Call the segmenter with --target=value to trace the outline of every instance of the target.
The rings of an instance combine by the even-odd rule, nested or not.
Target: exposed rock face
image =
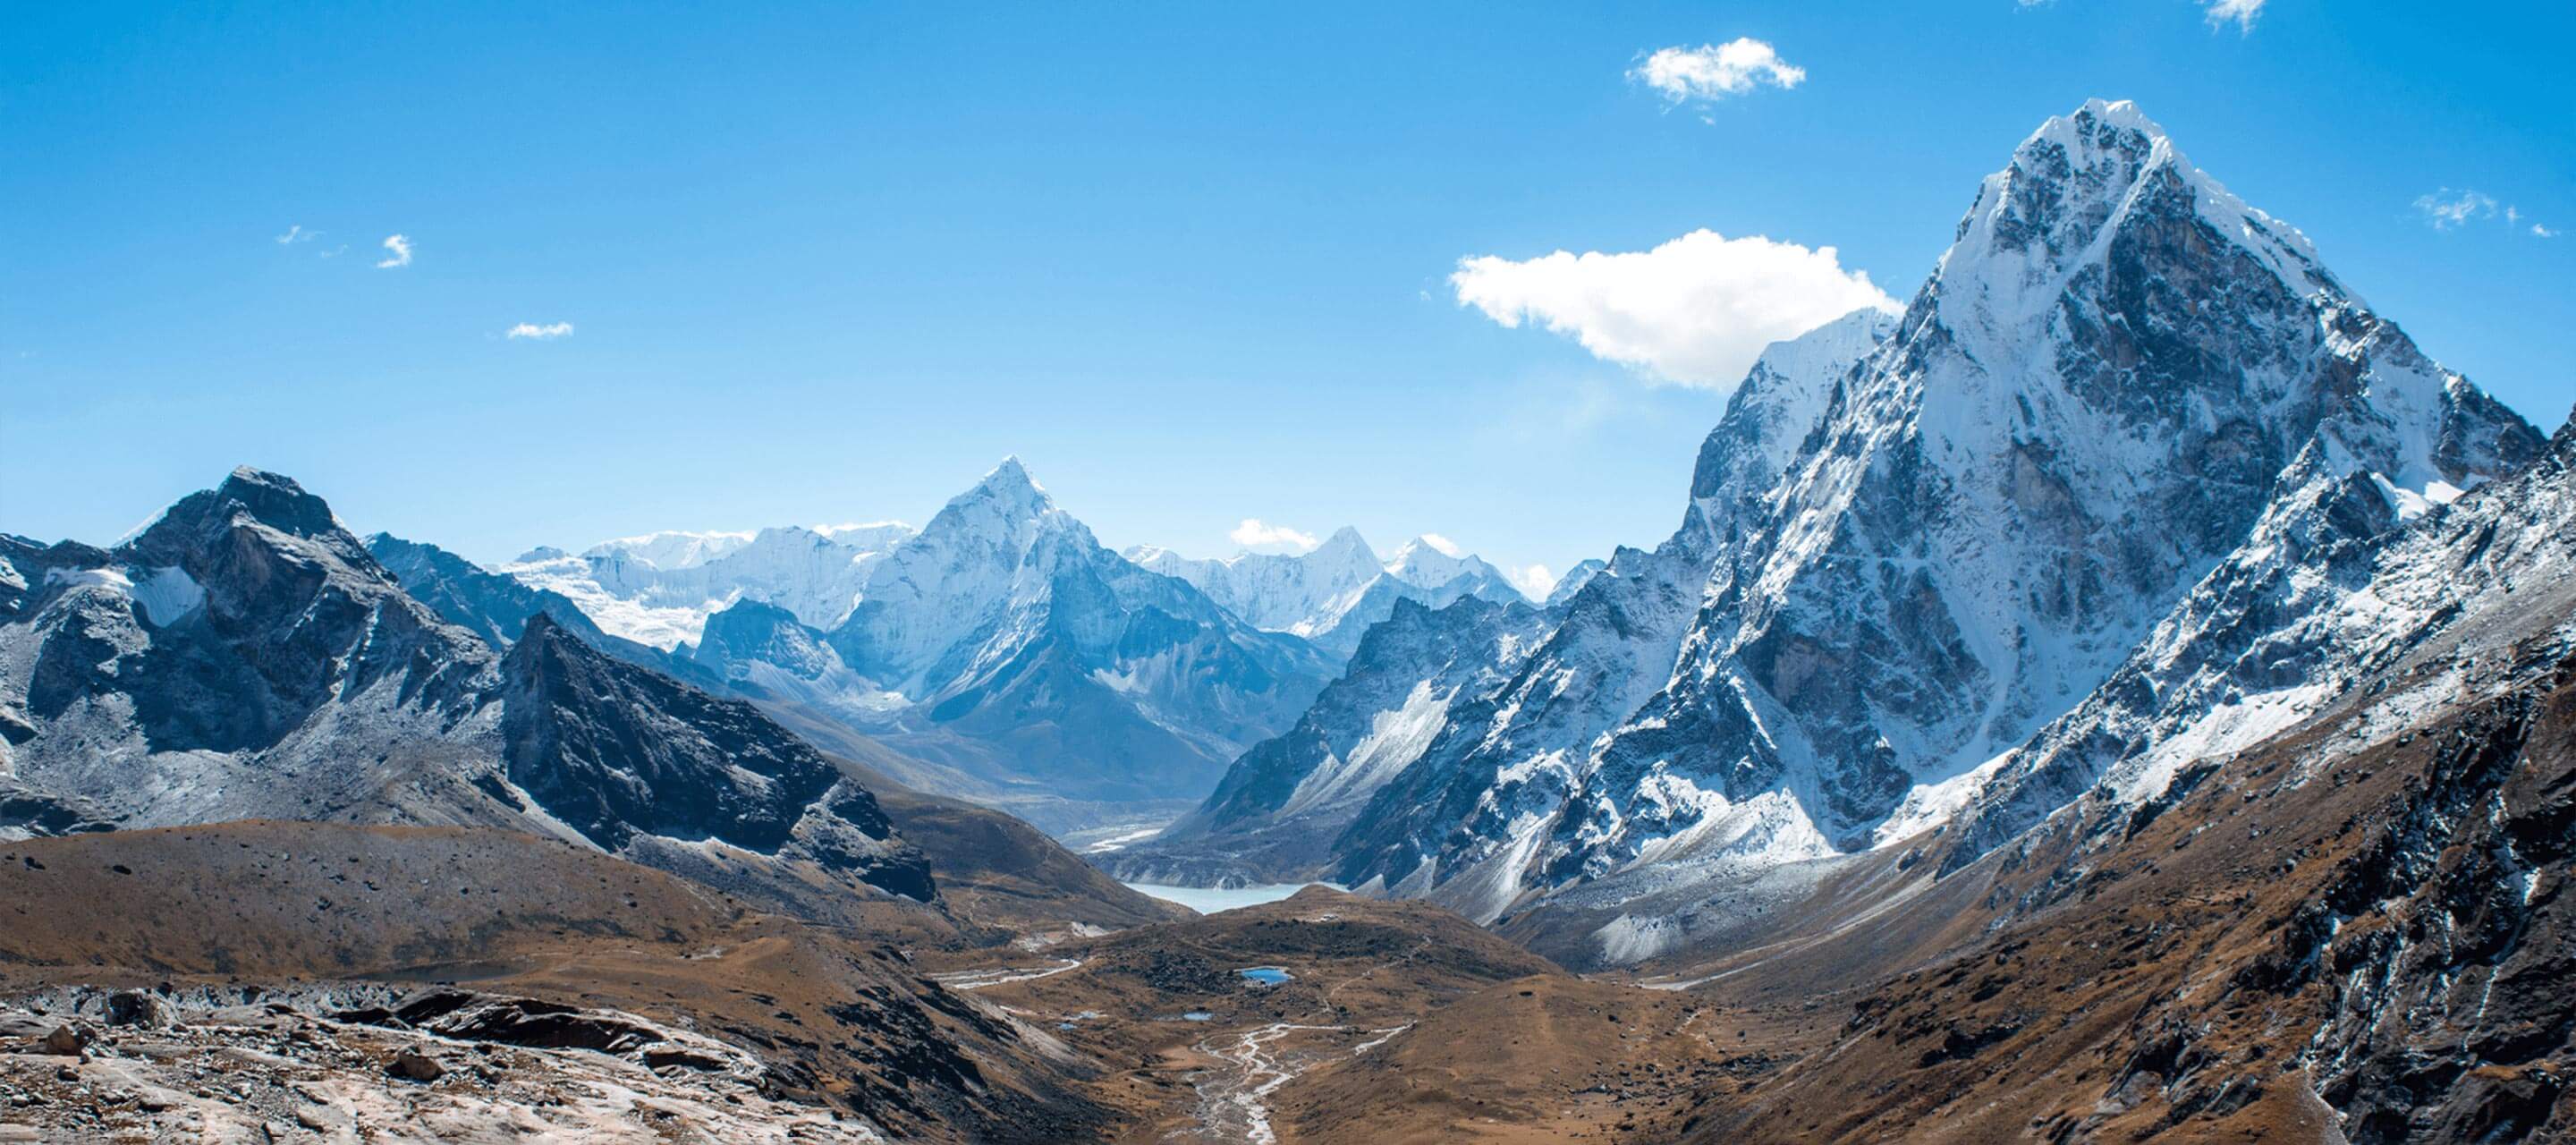
[[[713,699],[664,676],[602,655],[540,611],[515,618],[523,627],[507,661],[467,630],[449,625],[409,596],[318,498],[283,477],[244,469],[213,490],[190,495],[117,550],[12,541],[6,557],[23,588],[0,626],[0,706],[23,731],[8,748],[4,813],[17,834],[109,824],[131,827],[263,817],[496,825],[560,836],[568,829],[600,847],[671,866],[701,861],[689,848],[711,839],[741,850],[746,863],[805,862],[924,901],[933,895],[922,858],[895,839],[872,799],[810,748],[745,704]],[[432,568],[433,555],[407,549],[399,555]]]
[[[1960,867],[2098,784],[2131,800],[2153,798],[2195,759],[2239,749],[2319,712],[2401,660],[2427,647],[2565,612],[2575,598],[2563,581],[2576,556],[2566,534],[2576,520],[2566,473],[2576,461],[2576,442],[2565,429],[2526,470],[2444,506],[2429,505],[2372,474],[2337,474],[2311,453],[2283,475],[2292,491],[2270,507],[2245,544],[2214,568],[2126,659],[2098,691],[1999,762],[1996,777],[1964,812],[1947,865]],[[2436,683],[2457,686],[2478,671],[2474,658],[2445,668]],[[2435,703],[2433,693],[2417,688],[2416,706]]]
[[[545,810],[609,852],[622,851],[640,835],[717,841],[757,853],[801,855],[832,869],[860,871],[873,884],[924,902],[933,897],[925,859],[898,842],[875,800],[803,741],[785,733],[748,703],[715,698],[664,677],[616,662],[567,634],[541,612],[504,662],[502,733],[509,780]]]
[[[534,588],[515,579],[487,572],[461,557],[436,547],[377,532],[364,540],[368,553],[416,599],[429,606],[441,619],[472,632],[492,648],[504,649],[517,640],[530,617],[543,613],[596,647],[608,639],[569,598],[551,591]]]

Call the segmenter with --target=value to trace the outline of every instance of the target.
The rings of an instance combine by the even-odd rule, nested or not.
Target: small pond
[[[1283,969],[1275,967],[1250,967],[1238,969],[1237,973],[1254,983],[1265,986],[1274,986],[1290,981],[1291,975]]]

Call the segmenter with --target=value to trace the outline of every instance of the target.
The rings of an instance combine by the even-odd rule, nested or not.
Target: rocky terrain
[[[264,821],[7,843],[0,879],[0,982],[30,1039],[65,1024],[115,1034],[91,1056],[155,1061],[94,1084],[175,1090],[240,1083],[230,1117],[295,1122],[295,1082],[314,1081],[352,1103],[371,1100],[370,1131],[391,1128],[392,1113],[422,1104],[498,1133],[524,1114],[627,1123],[630,1139],[650,1139],[659,1117],[631,1102],[665,1096],[743,1118],[728,1096],[796,1103],[786,1122],[848,1119],[898,1138],[1045,1140],[1033,1125],[1095,1122],[1102,1116],[1071,1090],[1085,1068],[1046,1051],[1044,1036],[925,980],[903,951],[955,940],[934,913],[878,902],[829,927],[767,913],[715,890],[571,844],[485,829],[372,827]],[[402,1049],[429,1056],[444,1072],[433,1086],[386,1086]],[[589,1052],[590,1056],[505,1056],[517,1074],[490,1060],[498,1048]],[[112,994],[152,1013],[150,1022],[120,1019]],[[198,1101],[155,1112],[221,1121]],[[307,1044],[284,1055],[261,1049],[301,1029]],[[573,1093],[574,1107],[547,1112],[546,1091]],[[164,1058],[135,1043],[175,1038]],[[178,1033],[124,1029],[170,1021]],[[35,1116],[66,1116],[50,1097]],[[207,1027],[249,1026],[239,1037]]]

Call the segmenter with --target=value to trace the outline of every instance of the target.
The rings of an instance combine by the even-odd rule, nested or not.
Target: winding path
[[[1064,959],[1052,967],[1005,968],[955,972],[931,975],[932,980],[951,990],[972,991],[1012,983],[1036,980],[1067,972],[1085,965],[1084,959]]]

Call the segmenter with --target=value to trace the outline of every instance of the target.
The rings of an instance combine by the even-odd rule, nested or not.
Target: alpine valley
[[[2040,125],[1976,188],[1947,250],[1901,311],[1860,309],[1765,350],[1704,440],[1670,537],[1581,563],[1542,600],[1435,536],[1380,554],[1352,528],[1293,553],[1114,552],[1009,458],[926,522],[655,533],[483,567],[423,538],[360,534],[289,476],[240,468],[112,545],[0,537],[0,1141],[1021,1141],[1025,1142],[2508,1141],[2576,1139],[2576,485],[2576,423],[2547,434],[2428,355],[2334,274],[2300,231],[2229,193],[2133,104],[2095,100]],[[1204,914],[1139,889],[1234,890],[1257,904]]]

